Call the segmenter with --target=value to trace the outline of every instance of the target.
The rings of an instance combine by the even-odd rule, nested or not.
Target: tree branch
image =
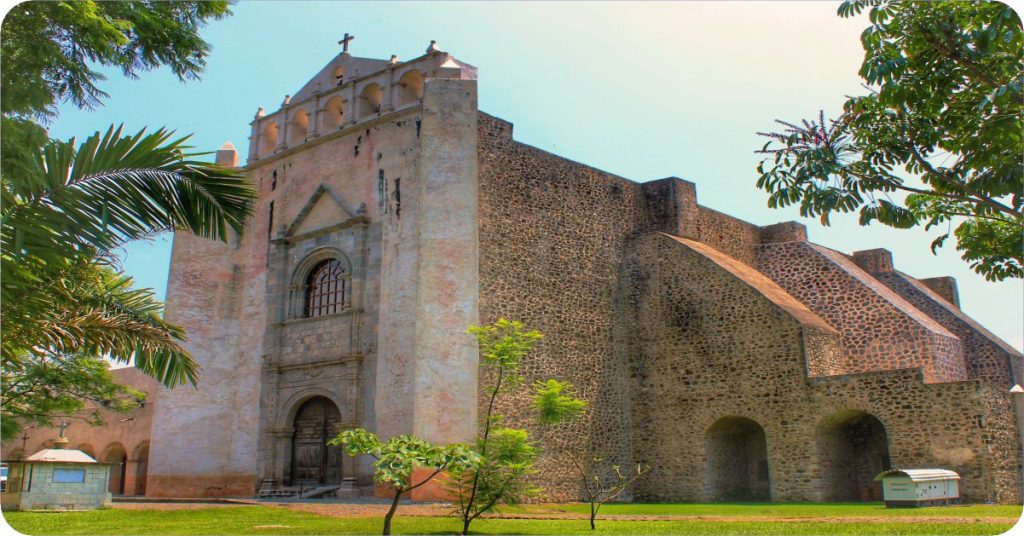
[[[914,145],[908,143],[907,147],[916,162],[923,167],[931,174],[938,178],[944,183],[953,187],[962,189],[978,202],[987,205],[996,210],[1018,218],[1024,217],[1024,213],[1002,204],[987,196],[981,194],[977,190],[965,183],[956,180],[947,176],[936,168],[922,156]],[[939,192],[930,192],[930,195],[942,194]]]
[[[968,70],[973,75],[994,89],[1001,85],[996,80],[983,71],[972,61],[966,58],[946,42],[945,39],[936,39],[922,23],[919,28],[925,41],[949,59]]]

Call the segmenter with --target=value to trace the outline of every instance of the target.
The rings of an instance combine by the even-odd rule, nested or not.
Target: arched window
[[[331,259],[320,262],[310,272],[306,281],[304,317],[313,317],[340,312],[346,307],[348,287],[348,275],[342,262],[336,259]]]

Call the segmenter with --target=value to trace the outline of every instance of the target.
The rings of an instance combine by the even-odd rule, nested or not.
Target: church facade
[[[873,476],[888,468],[935,467],[956,470],[966,500],[1021,501],[1021,435],[1010,389],[1020,381],[1022,355],[961,312],[952,278],[917,279],[898,271],[885,249],[844,254],[809,242],[803,225],[791,222],[759,227],[698,204],[695,184],[674,177],[637,183],[514,141],[511,124],[477,109],[477,69],[432,46],[424,56],[404,62],[337,56],[272,114],[260,109],[253,123],[245,172],[261,196],[245,235],[222,244],[179,233],[174,238],[166,318],[188,329],[189,347],[202,366],[198,388],[165,390],[155,411],[146,493],[151,496],[253,496],[259,488],[335,486],[349,494],[373,492],[368,460],[353,460],[324,444],[342,428],[364,427],[385,437],[409,432],[439,444],[473,439],[482,400],[478,350],[466,327],[503,317],[520,320],[546,337],[523,364],[527,378],[554,377],[572,382],[591,405],[583,419],[556,431],[533,430],[544,451],[536,478],[551,500],[577,500],[580,492],[567,453],[602,456],[613,463],[650,465],[651,472],[635,484],[634,498],[653,501],[727,500],[822,501],[881,499]],[[500,410],[513,423],[528,423],[526,392],[506,400]],[[219,163],[238,166],[238,155],[227,145],[218,154]]]

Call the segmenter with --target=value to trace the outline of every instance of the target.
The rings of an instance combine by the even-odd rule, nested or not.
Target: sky
[[[859,226],[855,215],[832,217],[831,228],[799,216],[797,209],[767,209],[767,195],[756,187],[757,150],[766,141],[756,133],[780,128],[773,120],[797,121],[838,112],[847,96],[865,92],[857,75],[863,54],[858,36],[867,24],[866,14],[850,20],[837,17],[835,2],[656,2],[652,3],[332,2],[241,1],[232,8],[233,16],[209,24],[201,34],[213,46],[202,80],[180,84],[166,68],[145,73],[137,80],[126,80],[117,70],[103,70],[109,78],[99,86],[110,95],[101,109],[86,112],[66,105],[50,127],[53,138],[81,137],[122,122],[129,129],[166,127],[187,135],[198,150],[211,151],[230,139],[244,158],[248,153],[249,124],[259,106],[276,111],[286,94],[294,93],[341,50],[337,42],[346,31],[356,36],[349,51],[359,57],[412,59],[422,54],[433,38],[441,49],[479,68],[479,109],[514,123],[516,140],[639,182],[675,175],[696,183],[699,203],[759,225],[795,220],[807,224],[810,240],[847,253],[872,248],[890,249],[898,269],[915,277],[953,276],[958,279],[962,309],[1013,346],[1024,348],[1024,284],[1019,280],[992,284],[972,272],[950,244],[934,256],[927,247],[938,232]],[[138,282],[164,296],[170,255],[169,235],[150,242],[133,244],[124,249],[123,266]]]

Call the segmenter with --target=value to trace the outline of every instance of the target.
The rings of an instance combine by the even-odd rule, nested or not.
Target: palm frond
[[[162,306],[150,289],[135,289],[131,278],[95,260],[72,262],[53,272],[46,272],[33,292],[25,293],[22,300],[4,305],[4,323],[3,358],[5,366],[15,364],[21,355],[76,354],[104,356],[119,362],[130,363],[170,387],[186,383],[195,384],[199,367],[190,354],[182,345],[186,340],[183,329],[162,319]]]
[[[3,252],[16,258],[35,256],[45,259],[54,255],[69,255],[87,246],[104,251],[157,230],[182,229],[200,236],[221,240],[227,239],[229,228],[240,234],[257,195],[240,171],[190,159],[198,154],[187,152],[186,137],[173,139],[173,132],[160,129],[148,135],[144,129],[133,135],[124,135],[121,128],[112,126],[102,135],[97,132],[76,148],[76,140],[52,141],[42,148],[32,174],[3,177],[11,186],[4,188],[4,207],[2,211]]]

